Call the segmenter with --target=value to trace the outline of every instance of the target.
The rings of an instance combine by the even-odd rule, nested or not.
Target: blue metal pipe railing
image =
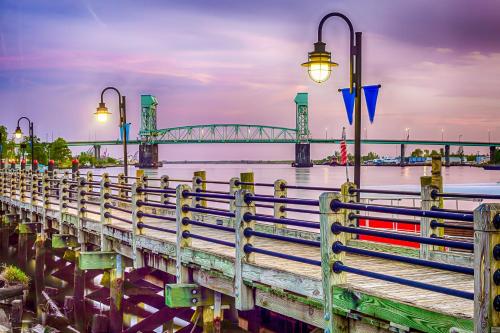
[[[245,202],[250,203],[254,201],[263,202],[280,203],[300,205],[315,206],[319,206],[319,200],[306,199],[288,198],[280,198],[268,197],[256,195],[250,194],[252,193],[247,193],[245,197]]]
[[[341,232],[345,232],[355,234],[373,236],[391,239],[400,240],[418,243],[431,245],[442,246],[467,250],[473,251],[474,247],[472,243],[468,243],[453,241],[444,240],[435,238],[431,238],[404,234],[400,234],[389,232],[359,228],[353,227],[343,226],[339,224],[333,224],[331,229],[333,233],[338,234]]]
[[[332,200],[330,205],[332,210],[336,211],[339,209],[344,209],[364,211],[393,214],[424,217],[442,219],[465,221],[473,222],[473,214],[465,214],[445,212],[431,211],[427,211],[418,209],[414,209],[391,207],[368,205],[356,203],[345,203],[338,200]]]
[[[297,238],[285,236],[274,234],[270,234],[252,230],[251,228],[245,228],[244,233],[245,237],[249,237],[253,236],[258,237],[270,239],[282,241],[299,244],[317,247],[321,247],[321,243],[318,241]]]
[[[153,230],[160,231],[173,234],[176,234],[176,230],[172,230],[160,227],[150,225],[146,224],[143,222],[139,222],[138,224],[137,222],[137,227],[140,229],[144,228]]]
[[[194,234],[188,231],[183,231],[182,236],[184,238],[192,238],[197,239],[209,242],[235,248],[235,244],[231,242],[221,240],[203,236]]]
[[[244,220],[248,222],[252,220],[256,221],[276,223],[287,225],[291,225],[309,228],[320,229],[320,224],[316,222],[307,221],[290,219],[286,218],[279,218],[263,215],[253,215],[250,213],[246,213],[244,216]]]
[[[474,276],[474,269],[472,268],[464,267],[443,263],[425,260],[416,258],[408,257],[392,254],[381,252],[377,252],[373,251],[344,245],[340,242],[335,242],[332,247],[333,252],[336,253],[344,252],[373,257],[379,258],[422,266],[454,272],[470,275]]]
[[[474,300],[474,294],[470,292],[463,291],[435,285],[428,284],[420,282],[378,273],[372,272],[351,267],[344,265],[342,262],[338,261],[333,264],[333,272],[338,273],[343,272],[350,273],[376,279],[404,285],[417,288],[435,292],[458,297],[467,299]]]
[[[259,248],[257,248],[247,243],[244,247],[244,252],[247,253],[252,253],[252,252],[280,258],[289,260],[308,264],[317,266],[321,266],[321,261],[306,258],[290,255],[284,253],[267,250]]]

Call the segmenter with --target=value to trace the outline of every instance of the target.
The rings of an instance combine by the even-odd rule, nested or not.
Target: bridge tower
[[[308,93],[297,93],[297,94],[294,100],[296,104],[296,130],[297,134],[295,148],[295,161],[291,166],[298,167],[312,167],[313,165],[310,158],[310,133],[308,125]]]
[[[156,138],[157,122],[157,108],[158,102],[155,96],[149,95],[141,95],[141,123],[140,134],[141,142],[139,148],[139,162],[138,166],[141,168],[156,168],[159,166],[158,157],[158,144],[154,142]]]

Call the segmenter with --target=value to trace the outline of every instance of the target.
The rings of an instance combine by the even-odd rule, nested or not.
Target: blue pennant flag
[[[373,123],[375,114],[377,99],[380,86],[381,85],[372,85],[368,86],[363,86],[364,93],[369,117],[371,123]]]
[[[355,92],[354,88],[351,93],[349,88],[344,88],[339,90],[343,93],[342,94],[343,98],[346,109],[348,120],[350,125],[352,125],[353,121],[353,115],[355,96]]]
[[[131,123],[126,123],[125,126],[126,140],[129,141],[129,139],[130,127]],[[123,141],[123,135],[124,129],[123,131],[123,126],[120,126],[120,141]]]

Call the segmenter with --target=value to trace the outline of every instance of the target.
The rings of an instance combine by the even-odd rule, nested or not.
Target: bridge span
[[[163,144],[243,144],[247,143],[258,144],[295,144],[295,167],[307,167],[312,166],[310,155],[310,144],[339,144],[341,139],[322,139],[312,138],[308,123],[308,93],[298,93],[294,100],[296,107],[296,128],[291,128],[253,124],[221,124],[191,125],[159,129],[157,127],[157,110],[158,100],[152,95],[141,95],[141,126],[138,140],[127,140],[127,144],[139,145],[139,166],[144,167],[156,167],[158,163],[158,145]],[[400,145],[402,161],[405,155],[405,149],[407,145],[431,146],[443,146],[445,153],[445,159],[449,165],[450,146],[490,147],[490,155],[492,160],[500,142],[463,141],[384,139],[366,139],[361,141],[364,145],[370,144],[377,145]],[[70,141],[68,146],[94,146],[95,157],[99,159],[101,146],[110,145],[122,145],[122,140],[106,140],[102,141]],[[354,144],[354,140],[348,139],[346,144]]]

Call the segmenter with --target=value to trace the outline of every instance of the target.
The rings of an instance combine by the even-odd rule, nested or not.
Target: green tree
[[[412,157],[422,157],[424,156],[424,152],[419,148],[416,148],[411,154]]]
[[[68,165],[72,157],[71,151],[68,146],[67,141],[62,138],[57,138],[54,142],[50,143],[48,148],[49,152],[50,158],[55,161],[56,165]]]
[[[34,145],[34,159],[38,161],[38,163],[46,165],[48,164],[48,145],[45,143],[41,142],[40,138],[36,137],[35,135],[33,139]],[[31,153],[31,141],[29,137],[24,137],[23,141],[21,143],[27,144],[26,145],[26,151],[25,153],[27,157],[30,161],[32,160]]]
[[[372,160],[380,158],[379,157],[379,155],[374,152],[369,152],[367,155],[362,157],[362,161],[368,161]]]

